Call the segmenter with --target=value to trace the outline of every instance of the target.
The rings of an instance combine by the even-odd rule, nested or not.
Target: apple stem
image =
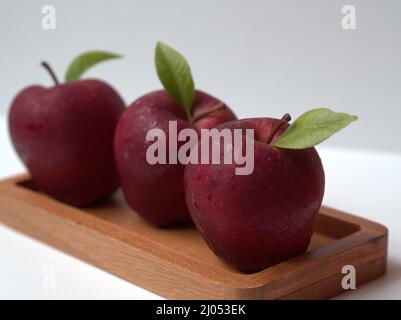
[[[211,114],[215,112],[224,108],[225,106],[226,105],[222,102],[220,102],[214,106],[210,109],[206,111],[194,116],[191,122],[192,123],[194,123],[199,120],[206,117]]]
[[[41,61],[41,65],[46,69],[53,81],[54,81],[55,85],[59,85],[59,82],[56,75],[48,63],[43,61],[42,63]]]
[[[275,127],[274,126],[271,132],[266,141],[267,144],[270,144],[272,141],[274,137],[279,130],[284,124],[289,122],[290,120],[291,122],[291,116],[287,113],[282,116],[282,117],[277,123]]]

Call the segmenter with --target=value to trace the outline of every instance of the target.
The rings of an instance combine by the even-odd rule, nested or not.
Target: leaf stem
[[[41,64],[47,71],[54,82],[55,85],[59,85],[59,82],[55,73],[48,63],[43,61],[42,60]]]
[[[190,110],[185,110],[186,115],[189,122],[191,123],[193,122],[193,118]]]
[[[194,116],[191,122],[194,123],[206,117],[211,114],[224,108],[225,106],[226,105],[222,102],[220,102],[208,110],[204,112],[201,112],[201,113]]]
[[[267,144],[271,144],[272,141],[274,137],[279,130],[284,124],[289,122],[290,120],[291,122],[291,117],[288,112],[282,116],[282,117],[277,123],[275,127],[274,126],[269,136],[267,137],[266,142]]]

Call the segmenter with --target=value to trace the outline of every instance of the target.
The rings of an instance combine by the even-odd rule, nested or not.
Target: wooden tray
[[[31,189],[28,175],[23,175],[0,182],[0,222],[17,230],[166,298],[183,299],[320,299],[332,297],[343,292],[341,281],[344,276],[341,272],[343,265],[353,265],[356,269],[357,286],[383,274],[386,268],[387,242],[387,229],[379,224],[323,206],[316,220],[315,231],[310,247],[306,253],[294,258],[253,274],[242,274],[228,267],[213,254],[193,226],[165,229],[154,228],[146,223],[128,208],[119,193],[111,199],[93,207],[80,209],[63,204]]]

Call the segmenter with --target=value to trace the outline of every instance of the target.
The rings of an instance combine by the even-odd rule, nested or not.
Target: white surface
[[[326,190],[324,203],[342,210],[357,214],[384,224],[390,229],[388,265],[388,273],[383,277],[345,294],[338,298],[343,299],[401,299],[401,214],[400,190],[401,180],[401,154],[382,153],[369,151],[357,151],[335,148],[319,148],[326,173]],[[78,260],[0,225],[0,298],[17,298],[86,299],[114,298],[129,299],[153,299],[157,296]],[[15,155],[9,142],[5,119],[0,117],[0,178],[23,172],[23,167]],[[55,281],[56,287],[49,288],[49,277],[52,273],[56,275]]]

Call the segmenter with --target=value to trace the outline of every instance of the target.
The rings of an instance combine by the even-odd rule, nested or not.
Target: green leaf
[[[186,114],[190,122],[192,119],[192,106],[195,95],[195,89],[190,67],[186,59],[178,52],[176,50],[161,42],[158,42],[155,49],[155,63],[158,76],[164,87],[171,97],[183,110]]]
[[[343,113],[334,112],[326,108],[319,108],[308,111],[297,118],[294,122],[274,144],[277,147],[291,149],[303,149],[312,147],[325,140],[338,131],[342,129],[354,121],[359,117]]]
[[[65,77],[65,81],[68,82],[74,81],[79,79],[84,72],[91,67],[103,61],[111,59],[121,58],[122,56],[118,54],[108,52],[98,51],[90,51],[82,54],[76,57],[70,64],[67,70]]]

